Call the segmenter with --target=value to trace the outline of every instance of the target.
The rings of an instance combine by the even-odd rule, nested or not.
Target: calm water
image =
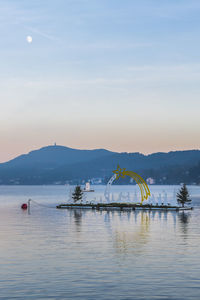
[[[200,187],[189,187],[196,208],[190,212],[101,212],[86,210],[57,210],[53,208],[47,208],[32,203],[31,214],[21,210],[20,205],[30,197],[39,203],[52,207],[66,200],[66,187],[59,186],[33,187],[2,187],[0,189],[0,260],[1,264],[0,273],[0,299],[122,299],[181,299],[200,299]],[[162,192],[163,188],[172,196],[174,187],[154,187],[150,189],[156,193]],[[115,192],[126,191],[127,187],[114,187]],[[97,187],[96,198],[103,191],[104,187]]]

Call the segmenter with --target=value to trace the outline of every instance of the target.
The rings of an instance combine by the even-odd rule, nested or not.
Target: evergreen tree
[[[185,183],[184,185],[183,183],[183,185],[177,194],[177,202],[183,205],[182,206],[183,208],[185,203],[190,203],[191,201],[190,196],[188,190]]]
[[[75,203],[76,202],[82,200],[83,193],[81,187],[80,186],[76,186],[73,195],[72,193],[72,197]]]

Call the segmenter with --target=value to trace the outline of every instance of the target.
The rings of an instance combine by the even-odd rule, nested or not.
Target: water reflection
[[[82,211],[79,209],[74,209],[73,212],[74,221],[76,228],[77,232],[80,232],[81,231],[82,217]]]
[[[184,234],[186,238],[187,236],[188,230],[189,220],[190,222],[191,213],[182,211],[183,212],[178,213],[178,217],[180,226],[181,229],[183,234]]]
[[[190,218],[190,213],[186,212],[182,212],[178,213],[175,211],[129,211],[125,212],[119,211],[111,211],[109,212],[104,212],[104,222],[107,229],[107,233],[111,236],[114,242],[114,247],[118,252],[125,253],[129,252],[140,253],[144,252],[144,247],[148,242],[152,242],[153,239],[157,239],[156,233],[158,227],[162,229],[166,235],[170,233],[165,231],[172,225],[175,232],[177,231],[176,224],[178,219],[182,231],[186,236],[189,222]]]
[[[161,293],[168,299],[199,299],[200,290],[199,285],[199,276],[200,244],[199,240],[200,232],[200,208],[195,208],[192,212],[131,211],[98,211],[78,209],[68,210],[60,210],[44,208],[35,205],[31,205],[31,215],[21,210],[20,205],[14,202],[13,206],[5,208],[2,204],[0,212],[0,236],[1,244],[0,255],[1,259],[0,290],[0,299],[29,299],[31,293],[31,299],[41,299],[45,293],[47,299],[59,298],[64,299],[79,299],[83,298],[92,299],[161,299]]]
[[[142,247],[148,242],[149,231],[150,223],[150,218],[148,213],[146,212],[139,212],[139,217],[137,218],[138,213],[136,212],[135,211],[135,216],[136,220],[135,224],[136,226],[129,228],[131,227],[125,228],[119,228],[115,230],[115,239],[114,243],[116,248],[118,252],[121,252],[126,253],[132,249],[135,252],[140,252]],[[128,219],[130,220],[130,213]]]

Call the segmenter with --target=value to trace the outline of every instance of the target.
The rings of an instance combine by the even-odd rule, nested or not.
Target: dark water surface
[[[30,215],[20,209],[20,204],[27,201],[29,196],[41,203],[52,206],[65,200],[65,187],[0,187],[0,299],[140,299],[200,299],[200,187],[191,187],[191,193],[194,201],[195,209],[189,212],[103,212],[84,210],[58,210],[32,204]],[[162,187],[155,187],[158,191]],[[123,190],[127,187],[119,187]]]

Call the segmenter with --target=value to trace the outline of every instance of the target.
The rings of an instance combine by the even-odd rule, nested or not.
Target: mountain
[[[35,166],[35,164],[39,164],[43,166],[47,166],[51,167],[62,166],[64,162],[64,164],[76,163],[86,161],[107,155],[112,154],[112,152],[103,149],[87,150],[83,150],[73,149],[68,147],[60,146],[54,145],[56,146],[50,146],[44,147],[38,150],[32,151],[26,154],[19,156],[14,159],[0,165],[1,166],[3,165],[7,167],[17,167],[26,168],[31,166]]]
[[[151,177],[154,178],[157,184],[176,184],[181,182],[192,183],[200,183],[200,173],[198,172],[200,164],[200,150],[174,151],[167,153],[156,153],[148,155],[144,155],[140,153],[122,153],[112,152],[104,149],[86,150],[82,150],[74,149],[62,146],[47,146],[23,155],[19,156],[14,159],[0,165],[0,184],[53,184],[58,183],[63,184],[67,182],[74,183],[78,183],[93,178],[102,178],[103,182],[107,182],[108,178],[112,176],[112,171],[116,168],[118,164],[123,168],[135,171],[145,178]],[[124,180],[120,180],[119,183],[129,183],[129,177]]]

